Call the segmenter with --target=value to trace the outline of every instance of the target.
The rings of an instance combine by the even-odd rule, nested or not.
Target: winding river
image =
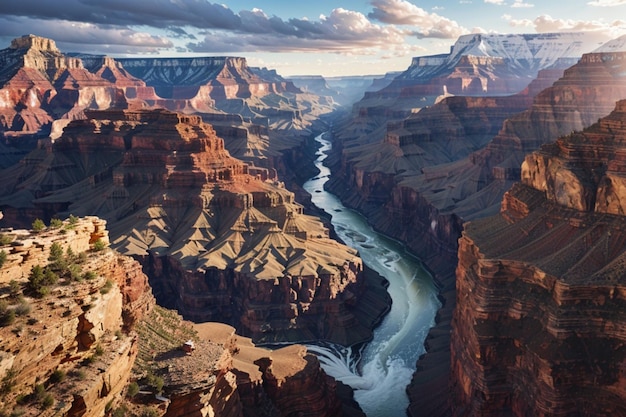
[[[419,260],[407,253],[402,245],[374,231],[360,214],[343,206],[337,197],[323,189],[331,172],[322,164],[332,144],[321,135],[315,139],[322,145],[317,154],[316,166],[321,170],[319,175],[305,183],[304,187],[312,196],[313,204],[332,215],[332,223],[339,237],[348,245],[358,250],[365,264],[390,281],[388,290],[393,301],[391,310],[374,333],[373,340],[358,352],[353,349],[330,345],[322,346],[308,346],[309,350],[317,354],[326,372],[354,389],[354,397],[368,417],[404,416],[409,402],[405,389],[410,382],[417,358],[424,352],[424,341],[429,329],[434,323],[434,318],[440,304],[437,298],[437,291],[429,274],[422,266]]]

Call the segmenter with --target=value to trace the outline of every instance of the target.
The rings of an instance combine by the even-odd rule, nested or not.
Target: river
[[[355,399],[368,417],[387,417],[404,416],[409,402],[405,389],[412,377],[417,358],[425,352],[424,341],[429,329],[434,325],[434,317],[440,306],[437,296],[437,290],[431,277],[418,259],[407,253],[402,245],[374,231],[362,215],[343,206],[336,196],[323,189],[331,171],[322,164],[333,144],[320,134],[316,139],[322,145],[317,153],[316,165],[320,171],[319,175],[305,183],[304,188],[312,195],[312,202],[332,216],[331,221],[337,234],[347,245],[357,249],[365,264],[390,281],[388,290],[393,301],[391,309],[382,322],[375,330],[373,340],[357,352],[352,349],[339,346],[308,346],[309,350],[317,354],[327,374],[353,387]]]

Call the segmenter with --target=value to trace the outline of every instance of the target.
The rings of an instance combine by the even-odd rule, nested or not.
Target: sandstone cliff
[[[379,280],[364,276],[362,262],[355,251],[328,238],[328,231],[318,219],[302,214],[302,208],[269,170],[255,169],[230,156],[210,125],[202,123],[199,116],[188,116],[162,111],[126,110],[87,113],[92,118],[71,122],[60,139],[31,153],[22,163],[4,172],[7,181],[3,186],[1,204],[5,213],[5,221],[23,221],[25,213],[47,218],[57,213],[95,214],[108,220],[114,248],[143,261],[159,303],[177,308],[187,317],[198,321],[219,320],[232,324],[244,335],[266,342],[324,339],[346,344],[368,340],[374,324],[386,310],[389,298]],[[360,299],[369,299],[369,306],[361,305]]]
[[[238,336],[232,327],[216,323],[193,324],[185,321],[176,313],[155,305],[151,290],[138,262],[107,249],[108,235],[105,221],[95,217],[77,218],[73,216],[63,222],[56,220],[41,231],[4,229],[0,235],[0,287],[3,295],[0,301],[0,333],[2,344],[0,359],[0,409],[2,413],[35,416],[63,415],[67,416],[142,415],[187,416],[285,416],[295,414],[314,417],[347,415],[363,416],[357,409],[346,408],[337,394],[336,382],[324,373],[315,356],[308,353],[304,347],[295,345],[272,351],[254,346],[250,339]],[[45,291],[34,281],[35,269],[42,267],[47,280],[50,272],[57,275],[58,282],[45,282]],[[181,348],[185,342],[195,347],[186,354]]]
[[[566,136],[526,157],[522,167],[522,181],[505,194],[500,215],[468,223],[460,243],[457,276],[457,301],[452,338],[452,365],[455,415],[613,416],[626,414],[624,377],[620,370],[624,361],[624,338],[621,331],[625,308],[624,273],[622,163],[626,133],[626,102],[621,101],[612,113],[583,131]]]
[[[28,136],[39,134],[51,134],[53,122],[59,119],[74,119],[83,117],[83,109],[88,108],[107,108],[118,105],[126,105],[128,97],[124,96],[126,89],[132,90],[134,96],[137,89],[145,88],[145,84],[119,68],[119,64],[110,59],[102,59],[100,65],[92,71],[85,68],[82,61],[78,58],[62,54],[57,48],[53,40],[30,35],[13,40],[10,47],[0,52],[0,130],[5,138]]]
[[[106,404],[118,397],[128,382],[137,352],[137,344],[132,328],[155,304],[146,278],[137,262],[104,249],[108,241],[105,222],[95,217],[81,219],[74,218],[56,224],[41,232],[6,229],[2,232],[0,279],[2,283],[2,312],[0,372],[2,376],[1,404],[3,411],[12,410],[28,415],[103,415]],[[37,270],[41,271],[42,282],[37,280]]]

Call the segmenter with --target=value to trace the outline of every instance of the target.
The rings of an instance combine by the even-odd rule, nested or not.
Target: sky
[[[249,65],[276,69],[282,76],[305,75],[337,76],[378,74],[406,70],[413,57],[445,53],[460,35],[474,33],[537,33],[579,31],[592,31],[611,39],[626,34],[626,0],[328,0],[224,0],[220,3],[203,0],[65,0],[61,2],[46,0],[0,0],[0,49],[9,46],[12,39],[29,33],[53,39],[62,52],[83,52],[121,57],[136,56],[246,56]]]

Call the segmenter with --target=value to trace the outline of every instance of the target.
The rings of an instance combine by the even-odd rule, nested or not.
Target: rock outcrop
[[[380,280],[365,278],[361,261],[356,251],[329,239],[328,231],[319,219],[303,214],[292,193],[285,189],[270,170],[254,169],[230,156],[210,125],[202,122],[199,116],[187,116],[164,111],[122,110],[87,113],[91,119],[71,122],[60,139],[29,154],[23,163],[5,171],[7,181],[2,190],[2,204],[6,222],[24,219],[24,212],[48,218],[59,213],[95,214],[109,221],[113,247],[142,261],[159,302],[166,306],[178,308],[186,317],[199,321],[225,321],[256,341],[275,342],[325,339],[348,345],[371,338],[371,329],[387,308],[388,298]],[[362,298],[370,301],[367,306],[361,304]]]
[[[81,59],[63,54],[58,50],[53,40],[31,35],[27,35],[13,40],[10,47],[0,51],[0,131],[6,139],[16,137],[51,134],[53,122],[63,118],[69,120],[84,117],[82,111],[86,108],[106,109],[113,106],[125,105],[130,96],[136,96],[136,90],[145,89],[145,83],[127,73],[112,59],[101,59],[100,65],[92,71],[85,68]],[[130,93],[128,97],[125,93],[127,88]]]
[[[505,194],[500,215],[471,222],[466,227],[460,242],[457,276],[457,301],[452,338],[452,363],[455,415],[613,416],[626,414],[624,377],[621,371],[626,353],[622,331],[626,304],[624,281],[624,253],[623,167],[622,156],[626,142],[626,102],[620,101],[612,113],[583,131],[559,138],[555,144],[545,145],[538,151],[527,156],[522,166],[522,181]]]
[[[325,374],[315,356],[307,352],[304,346],[295,345],[275,350],[255,347],[249,339],[237,335],[232,327],[217,323],[192,324],[184,321],[176,312],[157,306],[139,262],[106,248],[109,241],[105,221],[96,217],[70,218],[64,222],[56,221],[42,231],[2,229],[0,249],[0,285],[3,295],[0,305],[0,333],[2,344],[0,359],[0,410],[5,414],[36,415],[98,416],[106,413],[141,415],[150,412],[170,417],[181,416],[301,415],[315,417],[347,415],[363,416],[351,406],[349,415],[342,412],[344,405],[337,393],[336,382]],[[35,291],[34,271],[40,267],[59,275],[59,281],[47,283],[47,292]],[[187,352],[180,348],[189,345]]]
[[[154,409],[154,402],[161,409],[160,414],[168,417],[265,415],[270,416],[298,415],[316,417],[348,415],[362,417],[362,413],[353,409],[347,414],[342,410],[344,406],[337,395],[336,382],[325,374],[315,356],[307,352],[305,346],[293,345],[274,350],[254,346],[250,339],[237,335],[232,327],[218,323],[189,324],[172,311],[156,307],[151,314],[136,327],[139,337],[139,354],[134,369],[134,377],[143,390],[119,403],[118,410],[134,410],[149,407]],[[159,402],[147,392],[155,390],[153,383],[158,380],[161,387]]]
[[[0,368],[3,384],[0,400],[3,411],[14,410],[31,415],[62,415],[77,416],[102,414],[107,404],[119,396],[127,384],[137,352],[137,343],[132,330],[136,321],[148,313],[154,304],[147,277],[142,273],[140,263],[104,248],[109,240],[104,221],[94,217],[80,219],[74,218],[39,232],[23,230],[3,229],[2,234],[0,278],[3,287]],[[36,278],[38,269],[46,282],[44,288]]]

